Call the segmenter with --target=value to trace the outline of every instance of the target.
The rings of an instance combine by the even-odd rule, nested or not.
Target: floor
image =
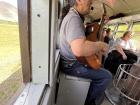
[[[100,105],[112,105],[106,97],[105,98],[102,104]]]

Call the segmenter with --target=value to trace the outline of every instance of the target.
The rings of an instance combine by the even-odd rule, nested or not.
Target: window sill
[[[28,83],[25,87],[22,92],[17,99],[13,105],[38,105],[38,102],[39,104],[41,97],[42,99],[42,95],[45,89],[45,86],[47,85],[43,84],[38,84]],[[60,52],[59,48],[57,51],[56,49],[55,62],[56,66],[55,70],[56,68],[55,73],[57,70],[58,65],[59,63],[60,55],[59,51]],[[46,101],[49,102],[48,99],[49,101],[50,90],[48,87],[47,90],[46,96],[45,99],[46,97],[45,101],[46,103]]]
[[[23,91],[20,95],[16,101],[13,105],[38,105],[39,102],[43,92],[45,88],[45,84],[38,84],[28,83],[25,87]]]

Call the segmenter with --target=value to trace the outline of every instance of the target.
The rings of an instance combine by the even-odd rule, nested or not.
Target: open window
[[[116,38],[118,38],[122,36],[123,36],[123,34],[128,28],[128,24],[119,24],[118,27],[117,31],[115,35]]]
[[[110,25],[109,24],[109,28],[110,28],[112,32],[116,30],[115,29],[116,25],[114,24]]]

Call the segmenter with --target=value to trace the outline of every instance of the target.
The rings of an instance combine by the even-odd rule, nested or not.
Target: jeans
[[[98,69],[100,70],[95,70],[87,66],[82,64],[77,61],[75,61],[72,63],[67,63],[66,61],[64,62],[62,61],[63,72],[69,75],[75,76],[77,77],[81,77],[85,78],[90,79],[92,80],[90,84],[89,91],[88,89],[88,93],[85,103],[85,105],[96,105],[94,104],[95,102],[96,104],[97,105],[99,105],[99,101],[100,99],[104,94],[104,92],[107,87],[112,80],[112,76],[110,72],[109,71],[102,68]]]

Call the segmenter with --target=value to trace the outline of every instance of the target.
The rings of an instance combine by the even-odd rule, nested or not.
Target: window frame
[[[18,14],[19,30],[20,41],[21,57],[22,70],[23,76],[23,82],[26,83],[31,81],[31,62],[30,47],[30,34],[31,36],[30,27],[30,23],[31,25],[30,20],[30,0],[17,0],[18,8]]]

